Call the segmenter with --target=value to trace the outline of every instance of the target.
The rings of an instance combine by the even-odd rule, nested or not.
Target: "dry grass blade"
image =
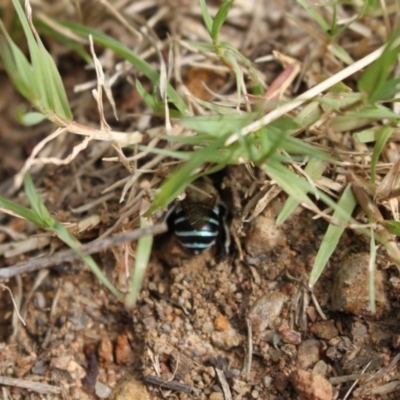
[[[16,314],[21,323],[25,326],[26,326],[26,323],[20,314],[17,304],[15,300],[12,292],[10,288],[0,283],[0,288],[3,290],[7,290],[9,293],[14,307],[14,311]]]
[[[376,189],[376,193],[375,196],[377,200],[384,200],[394,198],[400,196],[400,158],[392,166],[389,171],[382,180]]]
[[[229,384],[226,378],[224,371],[218,368],[214,368],[216,373],[224,394],[224,399],[227,400],[232,400],[232,395]]]

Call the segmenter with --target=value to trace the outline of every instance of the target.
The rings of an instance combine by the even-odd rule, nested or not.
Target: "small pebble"
[[[314,339],[309,339],[311,340],[306,340],[300,344],[298,348],[297,355],[297,364],[300,369],[307,369],[315,365],[320,359],[321,345],[319,341]]]
[[[211,340],[214,345],[221,349],[225,350],[229,350],[233,348],[233,347],[237,347],[241,342],[242,338],[238,331],[233,328],[231,328],[227,330],[222,332],[214,331],[211,335]]]
[[[299,369],[293,371],[290,377],[293,386],[296,392],[299,396],[300,400],[333,400],[333,393],[332,386],[329,381],[320,375],[315,375],[310,372]]]
[[[214,324],[212,322],[208,321],[208,322],[203,323],[202,328],[202,332],[205,333],[212,333],[214,330]]]
[[[241,371],[239,369],[235,369],[233,368],[225,371],[225,374],[226,378],[237,378],[241,376]]]
[[[34,300],[36,308],[40,310],[42,310],[46,308],[46,300],[44,294],[41,292],[36,292],[34,296]]]
[[[251,393],[251,395],[253,399],[258,399],[259,397],[259,392],[255,390],[254,389]]]
[[[265,376],[263,380],[264,381],[264,385],[267,389],[268,388],[271,386],[272,381],[272,377],[270,376]]]
[[[230,328],[230,324],[229,322],[224,315],[223,315],[219,313],[218,314],[214,321],[214,328],[219,331],[224,331]]]
[[[328,367],[326,363],[322,360],[319,360],[315,365],[312,371],[315,376],[317,374],[325,377],[327,375]]]
[[[122,365],[130,365],[133,363],[134,357],[133,353],[127,338],[125,335],[118,335],[115,350],[115,356],[117,364]]]
[[[209,399],[212,400],[224,400],[224,396],[223,393],[219,392],[213,392],[212,394],[211,392]]]
[[[104,336],[101,340],[98,347],[97,352],[98,357],[99,361],[105,363],[109,363],[113,362],[113,346],[111,340],[108,336]]]
[[[289,376],[285,373],[279,372],[281,373],[277,373],[274,378],[274,382],[277,389],[280,393],[283,393],[286,389],[289,382]]]
[[[284,245],[286,241],[285,235],[281,229],[277,228],[276,223],[276,217],[260,215],[252,221],[249,232],[246,236],[246,241],[245,246],[248,254],[252,257],[259,257],[271,249],[272,249],[279,245]]]
[[[68,355],[64,355],[66,356],[54,357],[52,358],[50,363],[50,367],[53,368],[55,368],[63,370],[67,370],[70,363],[72,357]]]
[[[400,347],[400,335],[398,334],[396,334],[392,336],[392,345],[395,349],[399,349]]]
[[[337,361],[341,359],[343,355],[340,353],[336,346],[332,346],[328,348],[325,353],[328,358],[332,361]]]
[[[280,314],[286,299],[286,297],[283,293],[279,292],[270,292],[257,299],[251,308],[248,317],[252,324],[253,332],[258,334],[263,331],[269,327],[273,327],[273,324],[275,320]]]
[[[311,325],[310,330],[313,333],[319,338],[321,339],[330,340],[337,336],[338,336],[338,331],[333,320],[330,320],[326,321],[318,321]]]
[[[280,334],[283,341],[284,342],[288,344],[299,345],[301,342],[301,335],[299,332],[289,329],[279,329],[279,334]]]
[[[279,360],[283,359],[284,354],[282,350],[278,348],[272,347],[270,347],[268,351],[268,353],[273,361],[275,362],[279,362]]]
[[[43,360],[39,360],[32,368],[32,373],[38,375],[44,375],[46,372],[48,368],[46,365]]]
[[[142,400],[150,400],[150,396],[146,386],[143,382],[138,380],[132,376],[130,376],[122,380],[121,380],[113,390],[111,395],[110,400],[135,400],[133,399]]]
[[[102,399],[108,398],[110,395],[112,391],[110,387],[98,381],[97,381],[95,385],[95,392],[98,397]]]

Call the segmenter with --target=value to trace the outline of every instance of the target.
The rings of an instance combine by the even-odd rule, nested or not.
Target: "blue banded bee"
[[[181,201],[176,203],[169,211],[167,215],[167,222],[170,228],[175,234],[181,245],[196,254],[198,254],[216,244],[219,246],[219,250],[224,257],[229,254],[230,238],[229,229],[227,225],[227,209],[220,200],[216,190],[211,183],[204,181],[196,181],[195,185],[196,189],[189,187],[186,191],[186,197]]]

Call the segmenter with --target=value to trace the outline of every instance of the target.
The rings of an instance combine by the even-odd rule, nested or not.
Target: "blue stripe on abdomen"
[[[178,239],[183,246],[190,249],[194,249],[203,250],[208,248],[215,244],[215,239],[211,241],[206,242],[192,241],[192,240],[187,242],[185,241],[180,240],[179,236]]]
[[[202,230],[181,231],[180,231],[176,230],[175,233],[178,237],[200,237],[204,238],[209,237],[214,237],[218,235],[218,231]]]

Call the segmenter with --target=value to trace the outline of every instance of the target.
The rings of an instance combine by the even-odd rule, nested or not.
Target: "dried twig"
[[[125,242],[134,241],[144,236],[153,235],[157,235],[167,231],[167,227],[165,223],[154,226],[123,233],[103,239],[94,241],[84,245],[80,249],[83,255],[93,254]],[[6,279],[26,272],[30,272],[49,267],[63,262],[70,261],[80,258],[80,257],[74,250],[68,250],[66,251],[60,252],[48,257],[33,260],[25,262],[9,267],[0,269],[0,279]]]
[[[340,376],[329,378],[329,382],[333,385],[337,385],[361,379],[369,378],[371,375],[370,373],[366,373],[362,374],[358,373],[359,374],[353,374]]]
[[[61,394],[61,388],[52,385],[44,384],[37,382],[33,382],[28,380],[8,377],[6,376],[0,376],[0,385],[13,386],[30,390],[38,393],[45,394]]]
[[[250,376],[252,361],[253,349],[252,324],[250,319],[246,317],[247,331],[247,339],[248,343],[247,352],[245,359],[245,364],[243,368],[243,371],[246,376]]]
[[[348,390],[345,395],[343,399],[344,400],[346,400],[350,395],[356,385],[358,384],[359,380],[360,379],[358,379],[354,381],[354,382]],[[370,365],[371,363],[371,361],[367,363],[367,364],[363,369],[361,373],[363,375]]]
[[[216,373],[219,381],[221,385],[223,393],[224,393],[224,399],[227,400],[232,400],[232,396],[230,388],[225,375],[224,371],[218,368],[215,368]]]
[[[163,389],[167,389],[181,392],[190,393],[191,393],[192,389],[190,386],[185,384],[179,383],[175,381],[167,381],[163,378],[152,375],[149,375],[144,377],[144,381],[148,384],[155,385],[162,387]]]

